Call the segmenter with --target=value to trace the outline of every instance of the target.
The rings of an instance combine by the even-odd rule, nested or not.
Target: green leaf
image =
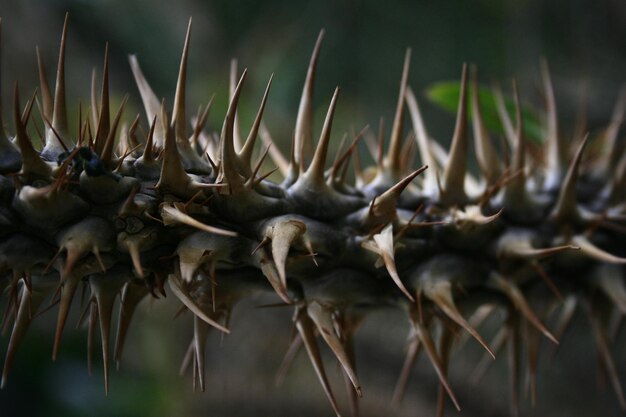
[[[427,89],[426,93],[429,100],[446,110],[452,113],[456,113],[460,94],[460,84],[457,80],[448,82],[440,82],[433,84]],[[491,131],[498,134],[504,134],[504,130],[498,115],[495,97],[491,90],[485,87],[478,86],[478,95],[484,122],[486,127]],[[542,125],[540,119],[541,111],[528,105],[522,104],[522,117],[524,125],[524,137],[538,144],[543,143],[544,134]],[[511,119],[515,121],[515,104],[512,98],[508,96],[504,96],[505,105]],[[467,101],[471,113],[471,100]]]

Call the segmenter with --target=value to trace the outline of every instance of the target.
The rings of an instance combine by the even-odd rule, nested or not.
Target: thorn
[[[410,339],[405,357],[404,363],[393,394],[392,401],[392,407],[398,408],[404,396],[410,375],[411,371],[414,366],[416,360],[420,350],[420,343],[418,338],[410,335]]]
[[[170,225],[174,223],[179,223],[187,225],[206,232],[227,236],[238,236],[237,232],[219,228],[203,223],[184,213],[174,206],[164,204],[161,208],[161,215],[163,219],[163,223],[166,225]]]
[[[548,65],[546,60],[542,58],[541,63],[541,72],[546,103],[547,125],[547,135],[546,139],[547,149],[547,171],[548,177],[546,180],[546,188],[550,189],[558,187],[563,175],[567,161],[567,147],[565,142],[559,135],[557,117],[557,111],[553,88],[550,76]]]
[[[397,216],[396,211],[398,202],[403,191],[418,175],[427,170],[428,166],[422,166],[405,177],[374,200],[373,199],[369,209],[367,223],[370,225],[392,222]]]
[[[361,387],[349,358],[342,343],[334,331],[331,311],[315,301],[310,301],[307,307],[307,313],[314,323],[321,335],[333,352],[339,362],[348,376],[358,396],[362,397]]]
[[[457,411],[460,411],[460,406],[449,384],[444,367],[438,354],[434,343],[428,330],[425,325],[419,322],[413,322],[413,324],[416,334],[429,358],[437,374],[441,384],[447,392]]]
[[[396,267],[394,256],[395,249],[393,239],[393,228],[392,224],[388,224],[380,233],[373,235],[373,238],[380,251],[381,258],[382,257],[387,270],[392,279],[399,289],[406,295],[408,299],[414,302],[415,300],[402,282],[398,274]]]
[[[200,391],[205,392],[205,357],[206,339],[210,328],[208,324],[201,320],[198,316],[194,316],[194,333],[193,340],[195,351],[196,366],[197,366]]]
[[[294,336],[277,372],[274,383],[276,387],[280,387],[283,383],[287,373],[291,366],[297,354],[301,349],[303,344],[303,340],[299,333]]]
[[[431,196],[435,195],[439,189],[437,177],[437,165],[430,147],[430,139],[425,127],[421,113],[415,96],[411,88],[407,87],[405,97],[409,111],[411,117],[416,140],[422,164],[432,167],[425,174],[423,185],[423,190],[424,194]]]
[[[589,133],[583,139],[577,150],[576,154],[569,167],[560,190],[557,202],[550,216],[552,220],[559,222],[566,221],[579,218],[579,211],[577,205],[577,197],[576,189],[581,158],[589,138]]]
[[[586,237],[582,235],[577,235],[572,238],[571,241],[574,245],[578,246],[583,254],[590,258],[601,262],[605,262],[613,264],[626,264],[626,258],[616,256],[609,253],[603,250],[596,246]]]
[[[296,167],[303,167],[305,163],[305,155],[310,155],[312,146],[313,104],[313,92],[317,63],[322,40],[324,35],[324,29],[322,29],[319,34],[312,53],[301,97],[296,120],[294,140],[294,163]]]
[[[242,143],[239,121],[238,112],[235,108],[233,119],[233,143],[235,152],[241,151]],[[233,96],[236,88],[238,76],[238,66],[237,59],[231,59],[230,65],[229,80],[229,97]]]
[[[120,299],[120,305],[114,351],[114,357],[118,370],[120,364],[128,331],[132,318],[137,306],[145,297],[149,292],[145,286],[133,284],[132,282],[127,282],[125,286],[123,287]]]
[[[261,120],[260,127],[260,136],[263,142],[266,146],[270,146],[269,151],[270,156],[273,162],[279,169],[283,177],[287,177],[289,170],[289,164],[276,145],[271,136],[265,124]]]
[[[229,334],[231,332],[229,330],[218,323],[208,316],[202,309],[181,286],[181,285],[177,278],[171,275],[168,281],[170,288],[176,297],[188,308],[197,316],[203,320],[208,324],[212,326],[225,333]]]
[[[239,154],[239,157],[242,161],[245,168],[250,169],[252,154],[263,115],[269,92],[273,77],[272,73],[267,85],[258,111],[248,136]],[[268,151],[270,145],[268,145]]]
[[[310,360],[326,395],[337,417],[341,417],[341,416],[325,372],[318,346],[313,331],[313,324],[303,307],[297,306],[295,312],[294,319],[295,325],[302,339],[308,354]]]
[[[492,184],[502,175],[500,163],[496,152],[493,146],[487,130],[484,124],[479,96],[479,89],[477,79],[477,74],[476,67],[472,65],[471,70],[471,81],[472,85],[471,94],[472,124],[473,128],[476,157],[480,168],[488,184]]]
[[[110,123],[109,85],[109,47],[107,41],[105,48],[105,53],[103,71],[103,75],[101,91],[101,98],[100,111],[97,119],[95,145],[96,143],[96,152],[99,156],[104,154],[104,150],[109,141]],[[95,116],[97,110],[95,98],[95,94],[92,94],[92,110]],[[95,72],[94,70],[92,81],[92,92],[95,88],[95,83],[93,82],[95,79]],[[96,118],[94,117],[94,123],[96,123]]]
[[[135,55],[129,55],[129,61],[134,78],[140,93],[148,121],[155,118],[159,119],[161,105],[144,76]],[[154,134],[156,147],[163,148],[165,134],[163,131],[163,124],[161,120],[157,120],[155,133]]]
[[[287,284],[286,267],[286,263],[290,248],[297,240],[301,239],[306,231],[306,226],[303,222],[296,220],[288,220],[276,224],[271,229],[271,243],[272,257],[283,285],[286,289]]]
[[[110,129],[100,156],[104,164],[111,166],[113,154],[113,150],[115,142],[115,138],[122,113],[125,105],[128,99],[128,95],[125,95],[121,102],[120,107],[114,119],[113,124]]]
[[[387,156],[384,162],[384,166],[393,173],[392,177],[400,177],[400,167],[401,139],[403,127],[404,99],[407,86],[411,55],[411,49],[407,48],[405,55],[398,99],[396,107],[390,140],[390,144]]]
[[[312,160],[303,177],[306,180],[312,185],[319,188],[325,186],[324,175],[325,166],[333,119],[336,103],[339,92],[339,87],[337,87],[334,92],[325,120],[320,138]]]
[[[522,293],[517,286],[508,280],[496,274],[492,274],[489,281],[495,288],[503,292],[509,299],[515,307],[515,308],[519,310],[529,322],[555,344],[558,346],[559,342],[553,335],[543,324],[536,315],[528,304]]]
[[[186,73],[189,46],[192,23],[192,19],[190,16],[181,58],[177,82],[172,119],[171,123],[175,130],[175,138],[177,143],[187,140],[186,124],[185,105]]]
[[[462,70],[461,91],[459,102],[456,123],[448,161],[443,176],[441,203],[447,206],[465,204],[467,197],[465,193],[464,186],[466,172],[467,156],[467,146],[468,148],[466,129],[467,131],[467,66],[465,63]]]
[[[39,74],[40,86],[42,94],[43,113],[48,119],[52,119],[53,105],[53,100],[47,80],[44,65],[40,55],[39,49],[40,48],[36,47],[36,52]]]
[[[244,70],[231,98],[226,116],[223,125],[220,138],[220,150],[221,162],[219,179],[228,184],[229,188],[236,192],[243,187],[243,180],[238,171],[237,172],[238,165],[236,161],[236,153],[234,141],[234,133],[235,117],[242,87],[247,75],[247,70]]]
[[[495,355],[485,340],[480,335],[467,321],[461,314],[455,304],[452,294],[451,283],[447,281],[434,281],[422,286],[422,289],[425,296],[433,302],[451,319],[463,328],[477,341],[478,341],[495,361]]]

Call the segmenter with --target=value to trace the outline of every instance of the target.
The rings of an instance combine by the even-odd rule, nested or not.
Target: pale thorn
[[[474,339],[479,342],[494,360],[495,356],[487,343],[482,337],[467,321],[458,310],[454,302],[452,294],[451,283],[447,281],[435,281],[424,285],[421,287],[423,294],[440,308],[446,315],[469,333]]]
[[[603,362],[609,377],[610,382],[615,392],[622,410],[626,410],[626,402],[618,373],[611,352],[604,329],[601,326],[600,319],[596,316],[598,312],[590,311],[589,314],[593,332],[600,359]]]
[[[516,145],[516,132],[508,112],[505,102],[501,87],[497,84],[494,84],[492,87],[493,94],[497,112],[505,134],[508,144],[511,149],[515,149]]]
[[[161,207],[161,215],[164,225],[167,226],[175,224],[184,224],[209,233],[226,236],[230,236],[234,237],[238,235],[236,232],[220,228],[203,223],[195,219],[182,211],[175,205],[163,204]]]
[[[563,336],[568,328],[575,313],[579,303],[577,297],[573,295],[567,295],[564,300],[561,311],[556,321],[554,333],[555,337],[560,340]]]
[[[309,64],[299,105],[296,121],[294,139],[294,163],[296,167],[303,167],[305,163],[305,155],[310,155],[312,150],[313,122],[313,92],[318,58],[322,40],[324,35],[324,29],[321,29],[315,44]]]
[[[100,155],[103,154],[103,150],[106,145],[111,128],[110,123],[109,83],[109,50],[108,43],[106,43],[103,70],[103,74],[101,92],[101,99],[98,117],[97,118],[95,143],[96,145],[96,153]],[[96,108],[94,105],[94,97],[92,97],[92,112],[96,112]]]
[[[458,229],[464,229],[475,226],[486,225],[495,221],[503,214],[503,209],[501,209],[495,214],[488,216],[483,215],[482,212],[481,207],[477,205],[467,205],[464,210],[453,208],[450,213],[450,217]]]
[[[52,120],[48,120],[49,127],[46,132],[46,145],[42,151],[42,155],[49,159],[51,158],[56,159],[57,155],[65,151],[61,138],[67,139],[67,112],[65,90],[65,51],[67,36],[68,13],[66,13],[62,32],[58,63],[56,79],[54,100],[53,105]]]
[[[613,172],[618,162],[618,158],[619,152],[615,152],[617,140],[620,128],[623,124],[626,113],[626,85],[623,85],[618,95],[610,122],[605,132],[605,147],[606,151],[603,153],[606,155],[604,159],[605,162],[604,167],[599,168],[604,169]]]
[[[57,356],[59,345],[60,347],[60,341],[71,306],[72,301],[76,290],[82,278],[79,274],[69,274],[59,285],[61,294],[55,334],[52,355],[52,360],[55,361]]]
[[[189,20],[180,63],[175,95],[171,126],[174,127],[176,143],[188,140],[187,139],[185,103],[186,91],[186,78],[188,55],[192,23],[192,19],[190,16]]]
[[[229,76],[229,97],[233,97],[236,89],[238,77],[238,64],[237,59],[232,58],[230,63]],[[238,113],[237,109],[235,109],[233,125],[233,144],[235,152],[239,152],[242,148],[242,139],[240,129]]]
[[[559,135],[556,104],[553,87],[547,62],[544,58],[540,63],[542,80],[546,103],[547,129],[546,135],[547,153],[547,168],[546,189],[556,188],[561,181],[563,175],[567,164],[567,145]]]
[[[449,156],[447,152],[440,143],[430,137],[429,142],[431,151],[435,159],[435,167],[437,167],[437,173],[435,177],[435,182],[437,186],[437,190],[441,190],[440,179],[441,167],[447,166],[449,162]],[[464,186],[466,193],[471,199],[482,194],[484,190],[484,185],[479,182],[470,172],[466,172],[464,183]]]
[[[278,387],[282,385],[287,373],[291,366],[297,354],[301,348],[303,344],[303,340],[298,332],[293,338],[277,372],[274,382],[275,386]]]
[[[440,202],[445,206],[464,204],[467,198],[464,187],[466,171],[468,147],[467,134],[467,64],[464,64],[462,69],[461,90],[459,100],[457,116],[454,133],[450,149],[448,162],[445,168],[442,179],[442,190],[440,198]]]
[[[289,172],[289,164],[276,145],[272,137],[264,123],[261,120],[260,127],[260,136],[263,142],[269,149],[269,154],[271,158],[274,163],[279,169],[283,177],[287,176]]]
[[[250,169],[253,151],[263,115],[273,78],[273,73],[271,75],[263,95],[262,100],[247,138],[238,155],[242,162],[245,168]]]
[[[528,304],[522,293],[516,285],[508,280],[494,273],[489,277],[489,283],[495,288],[503,292],[517,309],[518,309],[529,322],[555,344],[558,345],[559,343],[552,333],[542,323]]]
[[[264,161],[268,154],[269,148],[270,147],[267,147],[260,157],[257,163],[252,171],[250,176],[246,182],[246,187],[251,188],[255,185],[256,185],[258,172],[263,164]]]
[[[145,274],[141,262],[141,257],[138,245],[137,243],[130,242],[127,244],[127,248],[130,255],[133,266],[137,274],[140,278],[144,278]]]
[[[498,242],[496,252],[497,258],[534,260],[544,258],[564,251],[573,250],[579,250],[580,247],[572,245],[563,245],[545,248],[537,248],[532,245],[531,238],[522,236],[518,238],[512,234],[510,235],[503,235]]]
[[[393,408],[398,408],[404,396],[412,368],[413,368],[420,350],[420,343],[418,338],[414,334],[414,332],[411,328],[411,332],[409,336],[409,340],[406,354],[402,369],[394,390],[391,403]]]
[[[626,258],[613,255],[594,245],[586,236],[582,235],[577,235],[572,237],[571,243],[579,247],[582,254],[590,258],[598,261],[603,262],[614,264],[626,264]]]
[[[40,89],[42,94],[42,101],[43,113],[48,119],[52,119],[53,105],[53,100],[47,80],[44,65],[40,55],[39,49],[40,48],[36,47],[36,52],[39,74],[40,85]]]
[[[326,159],[331,135],[332,125],[337,99],[339,92],[339,87],[337,87],[334,92],[326,116],[321,134],[312,160],[309,166],[302,176],[304,180],[316,188],[325,188],[324,174]]]
[[[252,255],[255,255],[255,259],[260,265],[261,271],[268,281],[278,296],[288,305],[293,303],[289,296],[286,285],[280,277],[274,262],[270,257],[266,249],[265,245],[262,241],[253,251]]]
[[[404,109],[404,98],[406,93],[411,54],[411,49],[407,48],[404,61],[400,85],[400,89],[395,112],[390,139],[389,149],[386,157],[383,162],[384,167],[390,172],[393,178],[400,177],[400,160],[402,144],[401,143],[402,137]]]
[[[199,112],[198,116],[192,119],[193,133],[189,141],[193,147],[202,147],[199,142],[205,126],[208,120],[208,116],[214,102],[215,94],[213,94],[210,98],[207,104],[203,110]],[[204,154],[204,152],[201,153]]]
[[[20,151],[22,162],[22,166],[20,174],[27,176],[33,175],[48,178],[52,175],[52,168],[41,159],[33,147],[31,140],[27,133],[25,123],[28,121],[23,121],[19,113],[20,104],[19,101],[19,91],[16,83],[14,94],[13,113],[16,132],[16,144]]]
[[[576,152],[575,156],[570,165],[560,188],[559,196],[554,208],[549,216],[553,221],[560,222],[565,222],[578,219],[580,213],[577,204],[577,194],[576,189],[579,173],[579,168],[583,153],[588,142],[589,134],[586,134]]]
[[[414,302],[415,300],[402,282],[397,271],[394,256],[395,249],[393,239],[393,226],[391,223],[384,228],[381,232],[372,236],[375,243],[379,250],[379,253],[390,276],[399,289],[403,292],[408,299]]]
[[[111,126],[103,148],[100,157],[105,164],[110,166],[112,164],[113,152],[117,130],[120,120],[122,114],[126,103],[128,99],[128,95],[125,95],[120,105],[120,107],[114,119],[112,126]]]
[[[155,115],[152,120],[144,149],[142,157],[145,162],[149,162],[154,161],[154,136],[156,125],[157,120],[157,116]]]
[[[305,307],[301,306],[296,306],[296,310],[294,316],[294,321],[296,328],[302,339],[308,354],[311,363],[316,373],[324,391],[337,417],[341,417],[337,404],[328,381],[326,375],[313,329],[313,324],[309,316],[307,315]]]
[[[229,330],[209,317],[191,296],[182,288],[181,284],[175,276],[176,275],[170,275],[168,281],[171,290],[178,299],[197,316],[210,325],[225,333],[230,334]]]
[[[472,385],[477,385],[483,377],[491,364],[493,364],[493,356],[488,352],[484,352],[482,358],[474,368],[470,375],[469,380]],[[507,341],[507,329],[503,325],[497,332],[490,344],[494,353],[495,354],[499,354],[501,349],[502,349]]]
[[[196,364],[198,371],[198,379],[201,393],[205,391],[205,352],[207,336],[210,328],[209,325],[197,316],[194,316],[194,337],[193,335]]]
[[[149,292],[146,286],[133,284],[132,282],[128,282],[122,289],[120,300],[120,304],[114,350],[114,360],[118,369],[119,369],[127,334],[133,314],[137,306],[145,297]]]
[[[418,321],[414,321],[413,324],[416,335],[424,347],[424,349],[428,356],[442,385],[448,394],[458,412],[461,410],[458,402],[449,384],[443,365],[431,336],[426,326]]]
[[[320,334],[331,349],[350,380],[358,396],[362,397],[361,387],[350,360],[341,341],[335,332],[333,324],[332,313],[329,309],[316,301],[310,301],[307,306],[307,313],[315,324]]]
[[[377,223],[387,223],[394,220],[396,217],[397,204],[404,189],[420,174],[427,170],[428,166],[422,166],[402,179],[396,184],[380,195],[375,198],[370,206],[367,219],[370,223],[378,221]]]
[[[96,68],[92,67],[91,81],[90,96],[91,110],[91,116],[92,124],[97,127],[98,125],[98,115],[99,113],[97,99],[97,90],[96,81],[97,79]],[[87,116],[87,120],[90,118]]]
[[[161,107],[161,114],[162,128],[165,134],[164,148],[162,154],[162,160],[160,176],[158,182],[155,187],[160,190],[171,193],[176,193],[181,195],[190,194],[194,185],[184,169],[183,164],[177,146],[176,141],[170,130],[164,105],[162,102]]]
[[[163,128],[163,124],[161,120],[161,104],[145,78],[142,72],[137,59],[136,55],[129,55],[129,61],[143,104],[147,119],[152,121],[156,116],[157,120],[154,136],[154,142],[157,147],[160,148],[164,147],[165,135]]]
[[[231,98],[223,125],[220,137],[220,154],[221,158],[220,165],[220,172],[216,182],[226,183],[232,192],[238,192],[244,185],[243,179],[237,169],[236,153],[234,141],[234,127],[235,117],[242,88],[247,76],[247,69],[244,70]]]
[[[471,97],[472,123],[476,157],[479,166],[488,184],[492,184],[501,176],[502,172],[501,165],[486,128],[484,124],[480,102],[476,67],[472,65],[471,70]]]
[[[615,307],[617,307],[622,314],[626,314],[626,287],[623,281],[622,274],[622,267],[612,264],[601,264],[598,268],[596,275],[597,284],[607,296],[607,297],[611,299]]]
[[[432,167],[425,173],[423,185],[423,193],[429,196],[435,196],[438,190],[436,169],[437,165],[431,151],[430,142],[416,98],[410,87],[407,87],[405,95],[415,134],[415,138],[418,148],[422,164]]]
[[[271,238],[271,247],[272,257],[283,285],[286,289],[287,284],[286,267],[286,263],[290,248],[296,241],[300,240],[306,231],[306,224],[297,220],[287,220],[271,227],[265,237]]]
[[[89,281],[93,299],[97,307],[101,339],[104,375],[105,389],[105,393],[108,397],[109,385],[108,379],[109,359],[109,352],[110,330],[115,298],[120,289],[106,288],[111,284],[115,285],[119,283],[107,281],[109,277],[105,277],[98,275],[92,275]],[[107,283],[101,282],[106,279]]]
[[[523,203],[529,199],[526,193],[525,155],[526,151],[525,148],[523,121],[517,85],[514,79],[513,84],[513,91],[516,110],[516,127],[514,133],[514,143],[510,171],[518,174],[510,181],[505,188],[504,200],[507,207],[514,207]]]

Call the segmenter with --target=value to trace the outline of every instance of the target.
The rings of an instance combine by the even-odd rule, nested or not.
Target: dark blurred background
[[[80,101],[87,106],[92,67],[100,73],[105,42],[110,42],[111,84],[116,102],[128,91],[132,97],[128,120],[141,109],[128,64],[127,54],[136,53],[147,78],[157,94],[171,104],[188,17],[193,16],[187,103],[190,112],[217,94],[208,129],[219,129],[226,109],[229,62],[234,57],[251,72],[242,102],[243,129],[245,133],[271,72],[275,74],[266,114],[266,123],[286,153],[308,60],[320,27],[326,29],[320,60],[315,98],[317,130],[336,84],[342,87],[334,133],[337,138],[351,126],[376,125],[380,116],[392,119],[405,47],[414,49],[409,82],[419,96],[431,135],[445,142],[452,134],[453,117],[426,101],[422,92],[434,82],[458,78],[463,61],[477,64],[481,83],[501,82],[507,89],[512,76],[519,80],[523,99],[540,107],[539,60],[544,56],[550,64],[564,130],[570,131],[582,105],[588,111],[590,128],[600,128],[608,119],[620,87],[626,80],[626,4],[623,0],[571,1],[514,0],[497,2],[488,0],[390,1],[250,1],[48,0],[3,0],[0,4],[2,20],[2,85],[5,120],[14,82],[19,81],[24,96],[38,85],[34,45],[39,45],[52,83],[64,13],[69,10],[67,73],[70,108],[75,111]],[[91,378],[86,374],[85,331],[66,331],[59,360],[53,364],[49,359],[52,346],[52,316],[39,319],[23,344],[7,387],[0,394],[0,416],[137,416],[201,416],[307,416],[332,415],[304,354],[300,355],[283,388],[273,388],[273,375],[288,344],[291,311],[254,310],[254,302],[237,309],[232,324],[233,332],[220,347],[219,336],[209,340],[207,393],[192,394],[190,378],[176,374],[192,331],[189,316],[172,321],[177,305],[171,302],[145,303],[133,326],[122,370],[112,373],[110,398],[104,397],[99,361]],[[396,413],[387,406],[401,364],[406,327],[402,315],[389,312],[374,316],[358,335],[357,361],[364,387],[363,416],[433,415],[437,385],[431,367],[422,357],[401,410]],[[595,353],[587,322],[580,316],[575,325],[585,338],[569,333],[560,352],[554,359],[548,348],[540,361],[538,405],[533,409],[522,399],[523,416],[619,415],[617,403],[606,382],[595,371]],[[467,377],[482,353],[471,344],[452,362],[452,384],[458,392],[465,416],[498,416],[507,414],[507,378],[504,358],[500,358],[478,387],[469,386]],[[326,362],[342,407],[347,412],[341,380],[329,355]],[[623,354],[615,356],[621,375],[625,376]],[[0,355],[4,355],[8,335],[0,339]]]

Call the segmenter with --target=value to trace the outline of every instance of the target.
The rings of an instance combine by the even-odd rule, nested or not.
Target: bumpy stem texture
[[[623,96],[607,128],[601,135],[568,138],[558,129],[554,96],[547,64],[542,67],[546,108],[545,140],[541,146],[526,140],[517,88],[512,88],[517,113],[513,121],[497,93],[508,148],[500,152],[483,124],[475,71],[463,66],[457,119],[449,152],[431,139],[408,81],[411,55],[407,50],[387,152],[382,128],[377,139],[365,128],[328,162],[334,112],[341,99],[338,87],[333,94],[317,145],[313,143],[312,115],[314,81],[323,32],[315,45],[298,110],[290,158],[282,155],[262,121],[271,77],[247,139],[242,138],[236,111],[247,74],[233,66],[230,104],[219,136],[204,130],[211,102],[188,123],[185,100],[187,54],[190,46],[191,19],[184,45],[172,110],[156,97],[133,55],[129,60],[147,116],[122,124],[124,103],[111,114],[108,86],[108,59],[105,55],[100,94],[94,80],[89,114],[81,113],[80,130],[73,133],[67,122],[64,67],[67,20],[63,30],[54,94],[49,89],[43,63],[39,61],[41,85],[23,109],[17,85],[12,99],[13,136],[0,129],[0,289],[5,293],[2,327],[11,331],[2,377],[4,387],[20,342],[39,309],[58,303],[53,358],[57,354],[70,307],[80,286],[87,287],[89,296],[83,317],[91,340],[100,331],[106,390],[110,360],[120,361],[133,312],[143,299],[173,295],[192,313],[194,334],[184,363],[193,370],[194,384],[205,389],[205,341],[210,328],[229,334],[229,315],[239,300],[265,291],[276,295],[276,303],[291,306],[296,332],[284,366],[304,347],[334,412],[341,415],[325,371],[318,343],[326,344],[339,362],[351,391],[353,415],[362,390],[354,361],[353,334],[369,313],[378,309],[399,309],[405,313],[409,331],[407,357],[392,400],[400,402],[417,354],[424,351],[440,381],[439,416],[448,397],[457,409],[461,407],[447,378],[449,355],[470,337],[490,356],[509,351],[512,414],[516,413],[520,358],[526,348],[532,388],[540,335],[555,344],[578,306],[590,316],[592,337],[621,406],[626,404],[609,347],[609,324],[626,311],[626,289],[624,285],[626,156],[617,137],[624,113]],[[490,344],[478,331],[479,324],[494,312],[504,312],[500,331]],[[358,143],[364,136],[370,143],[375,164],[362,171]],[[480,176],[467,172],[470,121]],[[112,356],[109,348],[112,316],[117,302],[121,304]],[[555,331],[544,325],[547,315],[559,312],[561,318]],[[28,134],[28,124],[42,130],[40,147]],[[257,161],[253,158],[258,134],[265,143]],[[268,154],[284,178],[266,170]],[[404,137],[405,111],[412,121],[412,133]],[[35,121],[31,111],[37,101],[42,120]],[[347,173],[352,159],[354,182]],[[591,158],[584,151],[593,147]]]

